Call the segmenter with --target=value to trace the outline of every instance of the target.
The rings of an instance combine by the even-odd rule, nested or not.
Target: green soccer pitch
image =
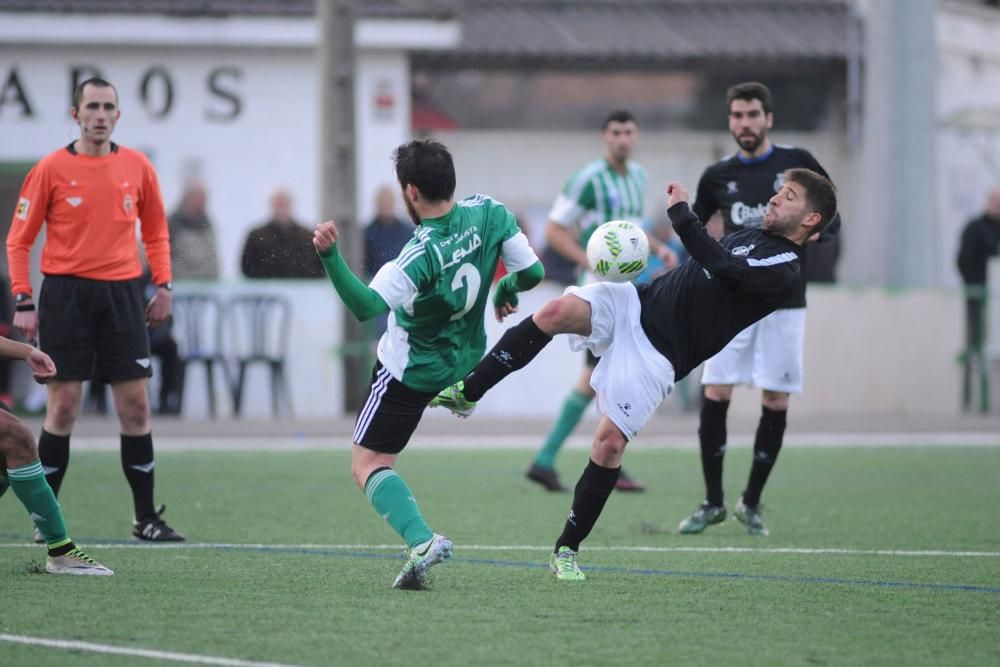
[[[491,449],[488,442],[473,450],[407,450],[398,465],[433,528],[455,540],[455,557],[433,570],[430,591],[406,592],[389,589],[402,561],[402,544],[349,479],[347,451],[161,452],[157,461],[158,500],[168,503],[167,520],[189,537],[186,546],[143,546],[129,541],[130,498],[116,452],[75,451],[61,498],[73,537],[94,557],[117,572],[110,578],[42,575],[44,548],[29,544],[30,522],[11,492],[0,500],[0,665],[61,665],[211,664],[222,665],[663,665],[667,664],[882,665],[997,664],[1000,660],[1000,447],[786,447],[763,498],[770,538],[751,537],[732,519],[697,536],[679,536],[676,526],[699,502],[703,484],[696,450],[637,448],[625,456],[628,470],[648,485],[646,494],[614,494],[580,556],[586,582],[557,582],[546,570],[548,556],[572,497],[542,491],[522,478],[530,451]],[[749,466],[750,449],[736,448],[726,458],[727,504],[735,503]],[[568,450],[558,462],[564,481],[573,483],[586,461],[586,451]]]

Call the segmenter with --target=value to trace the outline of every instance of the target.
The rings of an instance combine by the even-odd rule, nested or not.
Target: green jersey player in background
[[[398,455],[406,445],[430,400],[471,371],[486,351],[484,320],[491,280],[501,259],[509,273],[498,284],[493,302],[498,321],[517,310],[517,293],[535,286],[544,278],[542,266],[508,208],[483,194],[454,202],[456,178],[452,157],[444,145],[430,140],[412,141],[397,148],[393,156],[404,203],[418,229],[396,259],[384,265],[367,286],[356,277],[337,250],[337,226],[329,221],[316,226],[313,243],[339,296],[353,315],[363,322],[389,310],[388,327],[379,342],[370,392],[357,418],[352,447],[352,476],[378,514],[406,541],[410,556],[393,584],[393,588],[423,589],[428,568],[451,556],[451,540],[432,531],[418,509],[413,493],[392,467]]]
[[[628,110],[613,110],[605,116],[602,126],[603,156],[585,165],[570,177],[551,208],[545,228],[546,241],[552,250],[576,264],[583,275],[583,282],[593,282],[598,279],[589,272],[586,245],[594,230],[603,223],[612,220],[626,220],[643,227],[648,177],[645,169],[630,158],[639,134],[636,118]],[[556,421],[524,476],[551,491],[567,491],[560,481],[554,467],[557,454],[582,417],[596,393],[589,383],[598,358],[586,350],[585,364],[577,382],[566,398]],[[669,269],[677,265],[676,255],[655,237],[649,235],[651,247]],[[642,491],[644,487],[623,471],[619,475],[616,488],[622,491]]]

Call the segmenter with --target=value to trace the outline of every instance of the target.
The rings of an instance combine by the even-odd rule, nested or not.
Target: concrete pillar
[[[845,240],[851,260],[845,280],[857,283],[879,283],[894,286],[926,286],[932,284],[937,271],[935,202],[937,194],[935,159],[935,106],[936,55],[934,25],[935,0],[860,0],[858,6],[865,18],[862,151],[860,177],[851,184],[852,191],[843,195],[855,198],[855,219],[846,220]]]

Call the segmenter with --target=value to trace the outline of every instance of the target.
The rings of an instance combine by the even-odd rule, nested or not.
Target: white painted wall
[[[358,222],[365,225],[375,214],[375,192],[384,184],[398,189],[391,156],[395,148],[410,139],[411,98],[410,94],[409,61],[406,55],[397,51],[373,51],[360,54],[356,64],[355,102],[356,124],[367,129],[357,134],[357,188]],[[397,207],[403,215],[401,202]]]
[[[310,51],[239,49],[98,48],[81,51],[57,47],[19,47],[15,60],[6,48],[0,56],[0,73],[16,65],[36,115],[32,118],[22,118],[9,103],[0,116],[0,161],[34,161],[79,136],[67,110],[71,107],[69,69],[74,65],[95,65],[118,89],[122,114],[113,140],[148,153],[157,169],[168,212],[178,204],[184,179],[198,175],[209,185],[208,210],[218,234],[222,278],[234,278],[239,272],[239,255],[247,230],[268,218],[268,193],[277,185],[286,185],[295,199],[295,214],[310,226],[316,221],[318,197],[317,94]],[[174,85],[173,110],[163,118],[156,118],[144,109],[138,90],[144,74],[153,66],[165,66]],[[213,121],[206,114],[226,111],[227,105],[208,91],[206,77],[213,68],[229,65],[239,68],[243,75],[224,84],[242,99],[242,113],[233,120]]]
[[[954,415],[959,407],[960,377],[956,357],[963,343],[960,296],[952,290],[887,290],[880,288],[815,287],[810,289],[805,356],[805,391],[793,399],[793,413],[804,416],[853,415]],[[297,416],[319,420],[342,414],[342,366],[338,352],[344,313],[331,287],[324,281],[279,281],[214,287],[224,300],[231,294],[262,290],[283,294],[292,301],[294,317],[288,363]],[[504,380],[480,405],[476,414],[511,417],[556,415],[569,388],[576,382],[582,363],[582,354],[571,352],[564,337],[557,337],[528,367]],[[502,325],[487,317],[488,346],[492,346],[507,328],[563,292],[559,286],[548,282],[521,296],[520,312]],[[245,415],[259,418],[269,416],[269,395],[266,372],[259,367],[249,379]],[[184,413],[193,419],[207,416],[204,381],[199,370],[190,377]],[[759,390],[739,389],[731,409],[735,415],[759,414]],[[677,397],[671,397],[660,410],[669,414],[680,410]],[[429,411],[427,418],[445,418],[443,411]],[[221,402],[223,416],[229,413],[229,402]],[[695,385],[700,378],[697,371],[690,376]],[[180,285],[178,291],[203,287]]]
[[[936,19],[939,65],[937,76],[937,113],[942,126],[938,135],[938,173],[940,184],[936,213],[939,221],[937,244],[941,251],[939,285],[959,285],[960,279],[955,263],[962,225],[983,211],[988,190],[1000,185],[1000,12],[964,3],[942,2]]]

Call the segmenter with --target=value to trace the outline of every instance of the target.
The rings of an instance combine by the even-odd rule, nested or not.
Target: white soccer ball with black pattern
[[[649,255],[649,246],[646,234],[638,225],[627,221],[613,220],[600,225],[591,236],[587,244],[586,252],[591,271],[603,280],[614,282],[628,282],[643,272],[648,265]]]

